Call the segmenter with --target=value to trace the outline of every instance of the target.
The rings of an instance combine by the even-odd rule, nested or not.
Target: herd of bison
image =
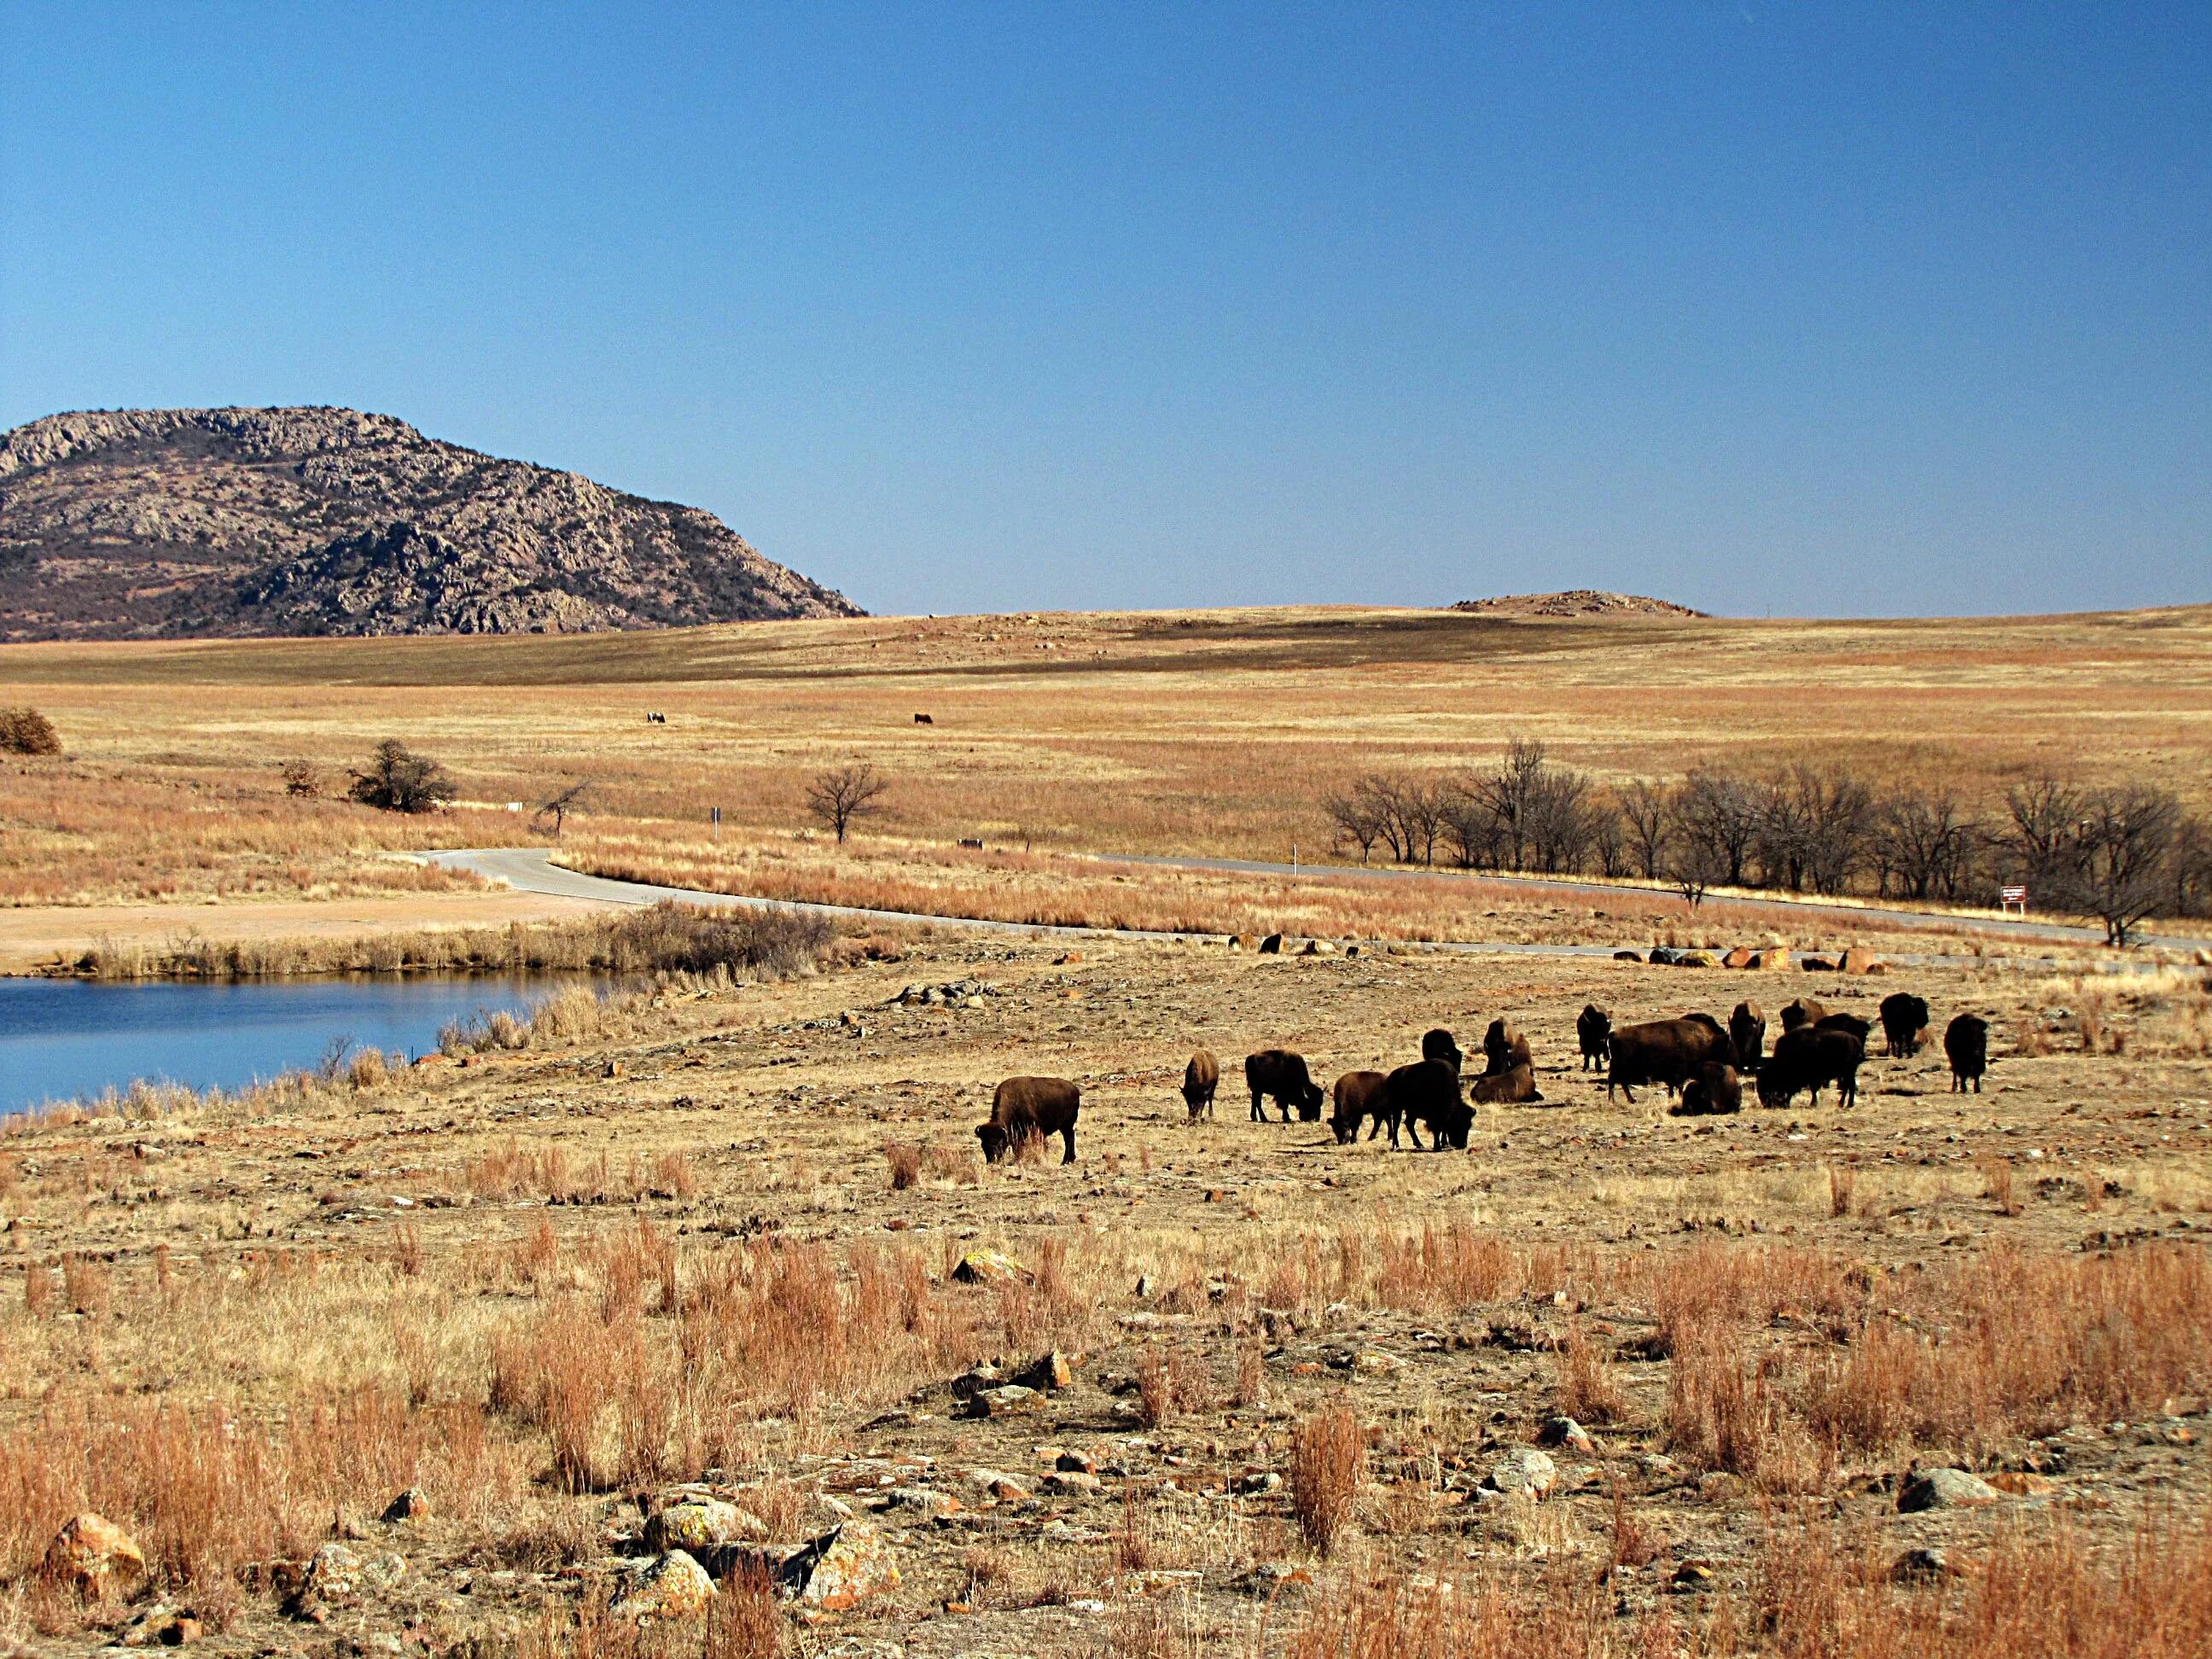
[[[1844,1107],[1856,1102],[1856,1075],[1872,1027],[1866,1020],[1801,997],[1781,1010],[1782,1034],[1768,1052],[1765,1017],[1755,1003],[1740,1001],[1724,1024],[1703,1012],[1614,1029],[1607,1011],[1587,1005],[1576,1022],[1583,1069],[1605,1069],[1607,1097],[1656,1083],[1677,1098],[1669,1111],[1679,1115],[1734,1113],[1742,1107],[1742,1075],[1753,1075],[1761,1105],[1784,1107],[1797,1094],[1834,1085]],[[1482,1041],[1483,1072],[1463,1086],[1463,1056],[1451,1032],[1439,1027],[1423,1036],[1421,1059],[1389,1072],[1350,1070],[1335,1079],[1329,1123],[1340,1145],[1354,1141],[1364,1121],[1370,1141],[1387,1127],[1394,1150],[1403,1132],[1418,1149],[1425,1127],[1429,1150],[1466,1149],[1478,1105],[1540,1101],[1528,1042],[1502,1018],[1492,1022]],[[1066,1163],[1074,1162],[1080,1087],[1065,1078],[1018,1075],[997,1085],[990,1120],[975,1129],[988,1161],[998,1162],[1028,1139],[1061,1136]],[[1315,1080],[1303,1054],[1270,1048],[1246,1056],[1244,1072],[1253,1121],[1266,1121],[1266,1102],[1273,1101],[1283,1121],[1319,1121],[1328,1095]],[[1954,1091],[1979,1091],[1987,1063],[1988,1022],[1964,1012],[1950,1020],[1942,1037]],[[1885,998],[1878,1010],[1888,1055],[1905,1058],[1918,1051],[1931,1022],[1925,999],[1900,992]],[[1187,1064],[1182,1090],[1191,1121],[1211,1117],[1221,1073],[1214,1054],[1200,1048]]]

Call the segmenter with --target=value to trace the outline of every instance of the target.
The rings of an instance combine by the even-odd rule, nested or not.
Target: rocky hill
[[[1449,607],[1454,611],[1477,614],[1525,617],[1564,617],[1601,615],[1701,617],[1707,614],[1674,603],[1646,597],[1595,590],[1572,590],[1540,594],[1506,596],[1460,601]]]
[[[581,477],[434,441],[398,419],[333,407],[99,411],[52,416],[0,434],[0,639],[592,631],[861,613],[848,600],[761,555],[708,512],[623,493]]]

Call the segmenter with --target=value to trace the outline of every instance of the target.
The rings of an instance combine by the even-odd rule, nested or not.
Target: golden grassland
[[[9,1125],[0,1170],[0,1632],[63,1653],[109,1642],[149,1605],[82,1598],[39,1571],[54,1529],[88,1506],[128,1527],[147,1553],[160,1606],[193,1610],[219,1650],[452,1653],[1703,1654],[2185,1655],[2211,1640],[2212,1004],[2201,971],[2112,981],[1953,963],[1885,981],[1789,980],[1853,1012],[1900,986],[1992,1021],[1988,1092],[1952,1095],[1939,1053],[1868,1061],[1859,1102],[1670,1118],[1659,1092],[1614,1101],[1574,1060],[1574,1013],[1594,1000],[1623,1021],[1777,994],[1771,977],[1565,958],[1257,958],[1194,945],[955,940],[882,932],[841,939],[817,971],[751,984],[672,973],[604,1001],[576,990],[408,1069],[363,1057],[349,1072],[206,1100],[158,1091]],[[1544,1102],[1485,1111],[1466,1153],[1334,1146],[1323,1124],[1247,1122],[1236,1060],[1278,1042],[1305,1051],[1321,1075],[1408,1058],[1433,1023],[1472,1040],[1497,1016],[1530,1036]],[[851,1517],[877,1529],[901,1583],[813,1624],[733,1572],[703,1616],[643,1623],[622,1598],[647,1517],[701,1481],[765,1545],[797,1542]],[[1079,1161],[981,1165],[971,1132],[999,1076],[1067,1074],[1085,1088]],[[1073,1358],[1071,1384],[1018,1415],[960,1415],[950,1381],[980,1360],[1019,1365],[1054,1347]],[[1541,1499],[1486,1492],[1481,1479],[1563,1410],[1589,1428]],[[296,1565],[333,1536],[405,1565],[326,1604],[295,1596]],[[2000,1495],[1970,1508],[1900,1512],[1899,1487],[1914,1463],[1977,1470]],[[1190,1124],[1175,1087],[1196,1043],[1227,1061],[1216,1117]],[[963,1284],[951,1270],[977,1249],[1001,1249],[1024,1270],[1002,1283]],[[427,1516],[376,1519],[410,1486]],[[950,981],[960,994],[927,1005],[899,994]],[[1046,1480],[1064,1452],[1097,1478]]]
[[[532,839],[506,802],[533,805],[573,779],[593,781],[584,825],[648,848],[724,808],[729,840],[763,858],[804,823],[803,786],[823,766],[865,760],[893,780],[883,832],[928,847],[976,836],[998,848],[1314,858],[1330,840],[1322,800],[1331,787],[1375,767],[1456,771],[1487,763],[1517,732],[1604,781],[1667,775],[1721,761],[1756,771],[1806,754],[1850,764],[1879,779],[1948,781],[1978,795],[2047,766],[2102,781],[2153,777],[2204,805],[2212,739],[2212,608],[2102,616],[1885,623],[1507,619],[1433,612],[1332,610],[872,619],[562,638],[0,647],[0,703],[34,703],[60,726],[69,757],[0,766],[0,902],[21,905],[360,894],[447,879],[369,854]],[[339,801],[287,799],[276,769],[288,757],[317,762],[334,785],[382,737],[397,736],[449,765],[468,803],[433,821],[401,821]]]

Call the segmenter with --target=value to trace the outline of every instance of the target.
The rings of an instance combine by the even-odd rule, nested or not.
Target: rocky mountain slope
[[[862,613],[843,597],[766,558],[708,512],[616,491],[584,477],[430,440],[399,419],[334,407],[104,411],[52,416],[0,434],[0,639],[588,631]]]
[[[1477,614],[1526,617],[1561,617],[1607,615],[1665,617],[1688,618],[1704,617],[1706,613],[1658,599],[1595,590],[1571,590],[1541,594],[1505,596],[1458,601],[1450,607],[1454,611]]]

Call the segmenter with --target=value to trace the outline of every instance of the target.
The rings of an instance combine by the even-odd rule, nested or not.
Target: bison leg
[[[1262,1103],[1263,1095],[1256,1090],[1252,1092],[1249,1117],[1252,1122],[1266,1122]]]
[[[1072,1121],[1061,1130],[1065,1148],[1063,1160],[1063,1164],[1072,1164],[1076,1161],[1076,1127]]]

